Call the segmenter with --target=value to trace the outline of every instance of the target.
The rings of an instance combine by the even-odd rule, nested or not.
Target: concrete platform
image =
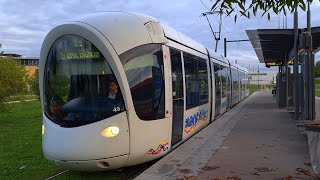
[[[315,108],[316,116],[316,120],[319,120],[320,122],[320,97],[316,97],[315,100]]]
[[[215,121],[148,169],[135,179],[214,179],[218,180],[227,179],[280,179],[285,178],[290,179],[316,179],[314,175],[311,167],[306,135],[302,135],[288,112],[284,109],[278,109],[275,98],[274,99],[269,91],[262,91],[254,94],[249,97]]]
[[[320,176],[320,133],[318,132],[310,131],[306,131],[307,136],[308,138],[308,142],[310,159],[313,170],[316,175],[317,173],[319,178]],[[315,108],[316,116],[315,121],[312,122],[314,123],[320,123],[320,98],[318,97],[316,97],[315,102]]]

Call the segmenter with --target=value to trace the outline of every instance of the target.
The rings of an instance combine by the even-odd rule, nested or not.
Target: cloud
[[[68,20],[85,14],[106,11],[125,11],[145,13],[154,17],[210,48],[215,49],[215,40],[205,17],[200,17],[200,14],[209,10],[214,2],[207,0],[201,0],[207,7],[202,4],[200,0],[183,0],[178,1],[166,0],[119,0],[115,1],[95,0],[65,0],[61,1],[55,0],[27,0],[23,1],[19,0],[2,0],[0,3],[0,41],[3,45],[1,51],[16,53],[28,56],[39,56],[42,42],[48,32],[56,26]],[[269,22],[266,17],[261,17],[261,12],[257,17],[253,17],[249,20],[243,17],[238,17],[238,22],[234,23],[233,17],[227,17],[223,16],[221,39],[218,45],[218,53],[223,54],[223,38],[230,40],[248,39],[245,30],[248,29],[279,28],[279,23],[282,26],[284,18],[272,14]],[[242,43],[228,43],[228,57],[232,59],[237,59],[239,63],[246,65],[250,64],[259,63],[256,55],[249,41]],[[312,26],[320,25],[320,16],[317,16],[320,3],[314,2],[311,7],[312,15]],[[213,28],[213,31],[218,31],[219,16],[211,14],[208,18]],[[299,13],[300,23],[300,27],[306,27],[305,21],[306,17],[305,12]],[[293,17],[290,13],[287,18],[288,27],[292,28]]]
[[[318,9],[320,6],[320,1],[314,1],[313,0],[312,5],[315,5]]]

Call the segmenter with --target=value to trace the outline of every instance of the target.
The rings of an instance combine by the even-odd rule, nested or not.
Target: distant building
[[[263,85],[268,85],[275,84],[276,82],[276,78],[278,71],[258,71],[260,72],[254,71],[250,71],[248,75],[248,79],[250,80],[250,84]]]
[[[14,59],[22,65],[26,67],[24,68],[28,71],[28,75],[31,76],[35,73],[36,69],[38,69],[39,65],[39,58],[35,57],[15,57]]]
[[[35,57],[28,57],[17,54],[9,53],[5,54],[0,55],[3,57],[7,57],[10,56],[14,58],[17,62],[24,66],[25,68],[28,72],[27,74],[30,76],[32,76],[35,72],[37,68],[38,70],[39,62],[39,58]]]

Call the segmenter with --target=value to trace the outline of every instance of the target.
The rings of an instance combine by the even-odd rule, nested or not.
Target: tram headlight
[[[106,128],[101,132],[101,136],[102,135],[106,137],[113,137],[118,135],[120,130],[119,129],[119,128],[115,126],[111,126]]]
[[[42,126],[42,136],[44,134],[45,130],[45,128],[43,124]]]

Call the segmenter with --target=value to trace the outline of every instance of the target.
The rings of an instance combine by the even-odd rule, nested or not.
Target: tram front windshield
[[[44,87],[44,110],[47,117],[54,122],[64,127],[75,127],[99,121],[117,114],[124,111],[124,104],[121,92],[117,81],[107,61],[100,51],[91,43],[87,40],[77,35],[64,35],[55,41],[48,55],[45,68]]]

